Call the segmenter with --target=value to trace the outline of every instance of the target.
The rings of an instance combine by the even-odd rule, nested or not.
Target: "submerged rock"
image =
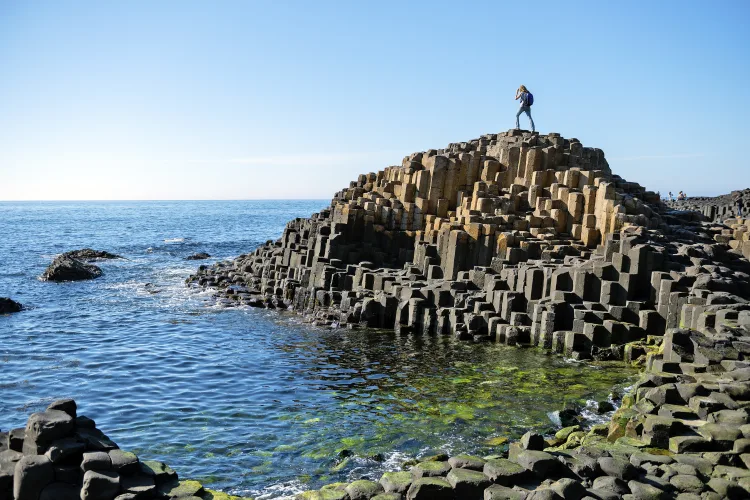
[[[45,281],[52,281],[57,282],[86,280],[96,278],[102,275],[101,269],[93,264],[88,264],[63,254],[55,258],[42,275],[41,279]]]
[[[0,297],[0,314],[7,314],[19,312],[23,309],[23,305],[9,298],[4,297]]]
[[[189,256],[184,259],[186,260],[202,260],[210,258],[212,256],[209,254],[204,252],[200,252]]]

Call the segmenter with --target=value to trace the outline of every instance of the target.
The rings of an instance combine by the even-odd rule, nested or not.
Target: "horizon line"
[[[216,199],[32,199],[4,200],[0,199],[0,203],[20,203],[43,202],[158,202],[181,201],[211,202],[218,201],[325,201],[329,199],[325,198],[230,198],[222,199],[221,197]]]

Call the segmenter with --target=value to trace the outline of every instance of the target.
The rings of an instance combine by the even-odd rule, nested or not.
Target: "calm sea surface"
[[[189,254],[204,251],[213,256],[209,263],[247,253],[266,240],[279,237],[287,220],[308,215],[328,205],[326,201],[260,201],[184,202],[0,202],[0,296],[9,296],[29,307],[27,311],[0,317],[0,430],[24,426],[27,416],[57,398],[75,397],[81,413],[95,419],[98,426],[123,448],[136,452],[142,458],[166,461],[184,478],[194,478],[215,489],[273,499],[334,481],[378,476],[384,469],[397,470],[404,459],[438,451],[489,454],[499,450],[499,437],[517,437],[530,427],[545,432],[555,427],[555,413],[566,404],[586,405],[607,398],[613,387],[627,385],[633,372],[624,368],[579,366],[534,350],[457,342],[448,337],[418,337],[379,331],[324,330],[306,325],[293,313],[216,307],[209,292],[186,287],[183,280],[203,262],[183,260]],[[41,282],[37,278],[57,253],[85,247],[117,253],[128,259],[98,263],[105,275],[93,281],[59,284]]]

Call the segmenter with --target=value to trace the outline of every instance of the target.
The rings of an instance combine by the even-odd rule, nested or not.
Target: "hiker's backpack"
[[[528,92],[526,94],[526,106],[530,106],[533,105],[534,101],[534,98],[532,93]]]

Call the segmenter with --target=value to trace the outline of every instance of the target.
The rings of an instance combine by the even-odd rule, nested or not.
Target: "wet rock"
[[[351,500],[367,500],[380,493],[384,492],[384,489],[382,485],[373,481],[365,480],[358,480],[349,484],[346,488],[346,492]]]
[[[529,431],[522,436],[520,441],[522,449],[529,450],[534,450],[541,451],[547,446],[545,441],[543,437],[539,434]]]
[[[453,491],[450,484],[444,479],[436,477],[421,477],[413,482],[406,495],[406,500],[453,500],[454,496]]]
[[[556,491],[550,488],[539,488],[527,494],[526,500],[561,500],[562,498]]]
[[[587,494],[586,490],[580,482],[569,478],[563,478],[550,485],[550,489],[554,490],[558,495],[566,500],[575,500],[583,498]]]
[[[676,488],[679,492],[700,494],[705,489],[702,481],[694,475],[677,474],[679,475],[672,476],[669,480],[670,484]]]
[[[463,455],[458,455],[449,459],[448,462],[453,468],[461,468],[482,471],[484,467],[486,461],[479,457],[471,455],[461,454]]]
[[[667,498],[666,492],[652,485],[632,480],[628,482],[628,486],[634,499],[639,500],[658,500]]]
[[[70,437],[52,441],[44,454],[54,463],[61,462],[77,455],[82,455],[85,449],[85,443],[79,441]]]
[[[483,468],[483,473],[495,483],[505,486],[511,486],[517,484],[527,477],[529,473],[526,469],[517,463],[501,458],[487,460]]]
[[[628,484],[624,481],[618,478],[610,476],[603,476],[595,479],[592,486],[594,489],[599,490],[612,492],[618,495],[623,495],[629,492]]]
[[[61,255],[73,259],[86,261],[97,260],[103,260],[122,259],[122,257],[105,251],[99,251],[87,248],[66,252]]]
[[[19,312],[24,308],[21,304],[9,298],[4,297],[0,297],[0,315],[14,313]]]
[[[160,485],[176,481],[178,477],[176,472],[169,466],[162,462],[148,460],[141,463],[141,470],[143,473],[153,477],[157,485]]]
[[[485,489],[483,500],[523,500],[527,497],[524,493],[498,484],[494,484]]]
[[[84,453],[81,464],[81,470],[85,472],[90,470],[99,471],[108,471],[112,469],[112,463],[109,454],[105,452],[99,451],[97,452],[92,452]]]
[[[205,492],[203,486],[198,481],[188,480],[178,481],[165,483],[157,486],[157,491],[162,495],[173,498],[192,497],[190,496],[201,497]]]
[[[475,499],[482,500],[484,489],[492,484],[490,479],[481,472],[475,470],[454,468],[447,474],[446,479],[454,490],[457,497],[469,500]]]
[[[638,469],[629,462],[623,459],[614,457],[602,457],[597,461],[602,471],[609,476],[615,477],[624,481],[628,481],[637,477],[638,475]]]
[[[385,472],[381,477],[379,481],[386,493],[406,493],[412,481],[412,477],[411,472],[401,471],[399,472]]]
[[[517,459],[518,464],[528,470],[533,472],[536,476],[541,478],[548,477],[552,474],[558,472],[562,465],[554,456],[546,452],[530,450],[525,450],[518,454]]]
[[[38,500],[43,489],[48,485],[54,481],[54,469],[52,464],[47,457],[38,455],[32,455],[21,458],[15,465],[13,485],[13,494],[15,500]]]
[[[207,253],[203,252],[200,252],[189,256],[184,259],[186,260],[202,260],[207,259],[211,257],[212,256]]]
[[[116,473],[112,471],[99,471],[89,470],[84,474],[83,481],[83,485],[81,491],[81,499],[90,500],[109,500],[115,497],[118,493],[120,489],[120,476]]]
[[[451,469],[449,462],[435,461],[423,461],[412,467],[411,472],[414,479],[425,477],[430,477],[445,476]]]
[[[23,446],[23,452],[28,455],[39,454],[43,454],[48,446],[52,441],[70,436],[74,430],[73,420],[67,413],[57,410],[45,410],[47,411],[32,414],[27,421]]]
[[[55,258],[42,275],[41,279],[45,281],[61,282],[70,281],[76,281],[93,279],[101,276],[102,272],[100,268],[92,264],[88,264],[78,260],[62,255]]]
[[[135,454],[118,449],[109,450],[108,454],[110,458],[112,469],[120,474],[124,474],[128,475],[132,474],[139,469],[139,464],[137,456]]]
[[[55,401],[47,407],[47,410],[53,410],[62,411],[70,416],[71,418],[76,419],[77,417],[77,407],[76,402],[72,399],[67,398]]]

